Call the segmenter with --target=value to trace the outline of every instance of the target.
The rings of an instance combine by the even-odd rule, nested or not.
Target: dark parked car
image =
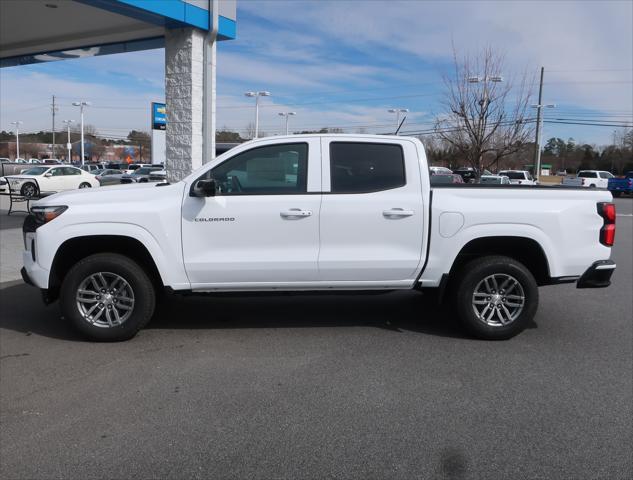
[[[475,182],[479,176],[477,170],[472,167],[460,167],[452,172],[455,174],[460,175],[464,183]]]
[[[624,178],[608,178],[608,190],[612,193],[613,197],[619,197],[623,193],[633,194],[633,171],[630,171],[625,174]]]
[[[103,169],[96,172],[96,178],[99,182],[101,186],[108,185],[117,184],[121,184],[121,178],[124,174],[122,170],[116,169],[111,169]]]

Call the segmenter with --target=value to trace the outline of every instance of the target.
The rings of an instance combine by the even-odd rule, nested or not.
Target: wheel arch
[[[118,235],[91,235],[71,238],[63,242],[57,250],[52,263],[49,278],[49,296],[51,301],[57,297],[61,284],[67,272],[76,262],[90,255],[98,253],[115,253],[126,256],[140,265],[149,276],[157,292],[163,289],[165,284],[157,265],[146,246],[139,240],[130,236]]]
[[[529,237],[515,236],[489,236],[472,239],[463,246],[457,255],[451,267],[448,277],[449,279],[472,259],[492,255],[503,255],[514,259],[522,263],[532,274],[536,280],[538,285],[546,285],[551,282],[550,265],[546,254],[539,242]]]

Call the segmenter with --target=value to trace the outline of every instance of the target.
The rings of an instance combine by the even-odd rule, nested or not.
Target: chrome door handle
[[[412,210],[405,210],[401,208],[394,208],[387,210],[383,211],[383,216],[388,217],[408,217],[414,215],[415,212]]]
[[[281,217],[286,218],[299,218],[308,217],[312,215],[312,211],[308,210],[304,210],[296,208],[290,208],[292,209],[285,210],[280,212]]]

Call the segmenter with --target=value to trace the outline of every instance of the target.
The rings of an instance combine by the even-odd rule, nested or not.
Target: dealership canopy
[[[167,122],[166,133],[166,164],[170,180],[179,180],[215,155],[215,94],[216,40],[234,39],[236,35],[236,0],[0,0],[0,67],[17,67],[28,64],[165,47],[165,97]]]

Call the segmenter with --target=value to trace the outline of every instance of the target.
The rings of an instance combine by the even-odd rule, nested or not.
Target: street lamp
[[[19,126],[24,123],[23,122],[18,120],[19,121],[11,122],[11,124],[16,126],[16,159],[20,158],[19,141]]]
[[[259,98],[264,97],[271,96],[271,93],[267,91],[260,91],[256,92],[250,91],[245,93],[245,96],[250,97],[255,97],[255,133],[254,138],[258,138],[258,134],[259,126],[258,128],[259,120],[258,122],[259,110]]]
[[[285,117],[285,134],[288,135],[289,133],[289,116],[295,116],[296,114],[296,112],[281,112],[277,114],[280,116]]]
[[[73,102],[72,105],[80,107],[80,114],[81,118],[80,122],[81,128],[80,126],[81,132],[81,164],[84,165],[84,108],[86,106],[90,106],[91,102],[81,101],[79,102]]]
[[[387,110],[390,113],[396,113],[396,133],[398,129],[400,122],[400,113],[405,113],[409,112],[409,109],[403,108],[392,108]]]
[[[68,158],[68,162],[71,163],[72,161],[72,156],[71,151],[72,147],[70,135],[70,125],[75,122],[73,121],[75,120],[63,120],[63,123],[66,124],[67,128],[67,133],[68,137],[67,142]]]
[[[542,108],[555,108],[556,104],[551,103],[545,104],[540,103],[531,105],[531,107],[537,109],[536,151],[535,174],[537,182],[540,176],[541,152],[541,142],[542,120],[542,116],[541,112]],[[539,94],[541,97],[542,91]]]

